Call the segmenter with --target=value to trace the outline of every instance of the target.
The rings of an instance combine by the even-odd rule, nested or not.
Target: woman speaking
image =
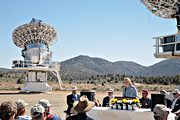
[[[125,88],[123,90],[123,97],[136,98],[138,97],[137,89],[136,88],[132,83],[130,79],[131,78],[125,77],[123,83]]]

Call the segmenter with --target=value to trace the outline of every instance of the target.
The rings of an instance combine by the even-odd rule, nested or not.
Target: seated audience
[[[80,97],[79,101],[75,101],[73,105],[73,106],[72,110],[73,108],[76,112],[76,114],[73,114],[67,117],[66,120],[94,120],[94,119],[86,115],[86,112],[90,111],[94,106],[94,102],[88,100],[87,96],[85,95],[84,95]]]
[[[160,93],[161,94],[165,95],[167,107],[170,108],[171,108],[172,102],[171,100],[166,97],[167,92],[165,90],[161,90]]]
[[[132,83],[130,79],[131,78],[125,77],[123,83],[124,83],[124,87],[125,87],[123,90],[123,97],[137,98],[138,96],[137,89],[136,88]]]
[[[25,108],[28,104],[23,100],[18,100],[15,102],[17,106],[17,112],[15,116],[15,119],[19,119],[24,120],[22,119],[26,120],[30,120],[33,119],[29,116],[25,115],[26,111],[26,108]]]
[[[51,111],[50,107],[51,105],[49,101],[45,99],[42,99],[37,103],[41,105],[45,108],[45,112],[46,114],[47,120],[61,120],[60,116],[56,114],[51,114],[50,111]]]
[[[109,102],[113,97],[114,99],[114,90],[113,89],[109,89],[108,92],[108,96],[107,96],[103,99],[103,103],[102,106],[105,107],[109,106]]]
[[[143,90],[142,93],[142,98],[140,99],[141,107],[142,108],[150,108],[151,106],[151,101],[149,97],[148,96],[148,91],[147,90]]]
[[[37,104],[32,107],[30,113],[31,111],[31,114],[32,120],[46,120],[46,115],[45,110],[43,106],[39,104]]]
[[[68,107],[66,113],[68,115],[70,115],[70,111],[73,106],[73,104],[74,102],[79,100],[80,96],[80,95],[77,94],[77,92],[78,88],[75,86],[73,86],[72,89],[72,94],[68,95],[67,98],[67,103]]]
[[[0,106],[0,119],[3,120],[14,120],[15,115],[17,111],[17,107],[15,103],[11,101],[5,101],[7,102],[2,102]]]
[[[161,104],[157,104],[154,108],[153,112],[154,116],[154,119],[157,120],[175,120],[176,116],[175,114],[170,111],[172,110],[166,107],[166,106]]]
[[[101,106],[100,102],[96,97],[96,91],[94,90],[91,91],[94,93],[94,100],[95,106],[100,107]]]
[[[176,88],[173,92],[174,99],[171,106],[172,112],[178,112],[176,111],[180,110],[180,91],[177,89]]]

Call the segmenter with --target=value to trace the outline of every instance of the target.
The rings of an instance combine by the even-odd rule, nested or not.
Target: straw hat
[[[71,90],[78,90],[77,86],[72,86]]]
[[[173,92],[173,93],[180,94],[180,93],[179,89],[175,89]]]
[[[87,96],[85,95],[84,95],[80,97],[79,101],[75,101],[73,105],[74,111],[75,109],[78,113],[82,113],[90,111],[94,106],[94,102],[88,100]]]
[[[110,92],[114,93],[114,90],[113,89],[109,89],[108,92]]]

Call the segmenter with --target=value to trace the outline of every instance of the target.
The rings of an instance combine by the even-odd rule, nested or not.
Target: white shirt
[[[175,120],[175,116],[177,116],[175,114],[170,112],[168,115],[167,120]]]
[[[174,100],[171,106],[172,111],[173,110],[177,101],[180,97],[180,96]]]

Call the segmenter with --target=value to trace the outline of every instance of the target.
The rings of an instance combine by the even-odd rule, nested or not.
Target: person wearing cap
[[[170,107],[171,109],[172,101],[166,97],[167,92],[165,90],[161,90],[160,93],[161,94],[165,96],[166,101],[166,105],[169,109]]]
[[[39,100],[38,104],[42,105],[44,107],[46,115],[46,120],[61,120],[60,116],[56,114],[51,114],[50,111],[51,111],[50,106],[51,106],[50,102],[46,99],[42,99],[40,100]]]
[[[23,100],[18,100],[15,102],[17,106],[17,112],[15,116],[15,120],[16,119],[20,120],[18,119],[23,120],[31,120],[31,117],[26,115],[25,116],[26,110],[26,108],[25,107],[29,104],[27,103]]]
[[[108,92],[108,96],[106,96],[103,100],[102,107],[108,107],[109,106],[109,102],[113,97],[114,99],[114,90],[113,89],[109,89]]]
[[[173,92],[174,99],[171,106],[172,112],[178,112],[176,111],[180,110],[180,91],[177,89],[176,88]]]
[[[30,113],[31,113],[32,120],[46,120],[46,116],[45,109],[42,105],[38,104],[35,104],[31,109]]]
[[[67,102],[66,100],[68,107],[66,111],[66,114],[68,115],[72,114],[70,113],[72,106],[73,108],[73,104],[74,102],[79,100],[80,97],[81,96],[77,94],[77,92],[78,88],[75,86],[74,86],[70,89],[72,90],[72,94],[68,95],[67,98]]]
[[[170,111],[172,110],[168,108],[164,105],[162,104],[156,104],[153,110],[154,119],[157,120],[175,120],[176,119],[176,115]]]
[[[14,120],[15,115],[17,111],[17,107],[15,103],[12,101],[5,101],[7,102],[2,102],[0,106],[0,120]]]
[[[151,100],[148,96],[148,91],[146,90],[142,90],[142,97],[143,98],[139,99],[141,104],[141,108],[150,108],[151,106]]]
[[[130,78],[126,77],[125,76],[123,83],[124,83],[123,96],[124,97],[125,97],[129,98],[127,97],[132,98],[137,98],[138,96],[137,89],[136,88],[132,83]]]
[[[94,119],[86,115],[86,112],[90,111],[93,107],[94,107],[95,103],[91,101],[89,101],[86,95],[84,95],[80,97],[79,101],[75,101],[73,104],[73,108],[71,108],[75,110],[77,114],[71,115],[66,118],[66,120],[94,120]]]

